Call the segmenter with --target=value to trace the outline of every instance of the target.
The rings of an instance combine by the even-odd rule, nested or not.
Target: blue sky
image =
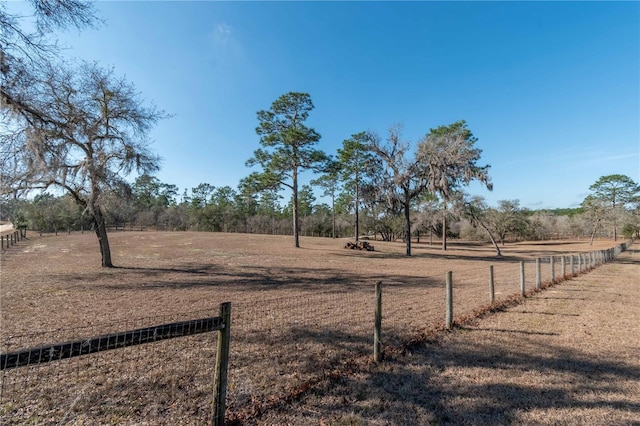
[[[493,193],[473,184],[468,191],[485,197],[491,205],[502,199],[519,199],[522,207],[535,208],[577,207],[599,176],[620,173],[640,182],[640,3],[636,2],[213,2],[135,2],[97,2],[97,9],[107,24],[95,30],[71,31],[59,35],[68,56],[97,61],[132,81],[145,98],[174,116],[152,130],[153,148],[164,160],[157,178],[185,190],[204,182],[236,188],[241,178],[254,171],[244,165],[258,146],[256,111],[269,108],[274,99],[289,91],[309,92],[315,105],[307,123],[323,136],[317,147],[332,155],[351,134],[370,129],[384,137],[390,125],[403,123],[405,138],[414,144],[431,128],[465,119],[483,151],[481,164],[489,164],[494,187]],[[312,180],[311,171],[302,176]]]

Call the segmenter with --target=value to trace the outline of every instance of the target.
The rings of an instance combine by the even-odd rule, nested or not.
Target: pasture
[[[228,395],[228,418],[239,423],[280,423],[278,414],[297,401],[306,400],[319,389],[325,390],[377,368],[371,362],[375,281],[383,281],[383,342],[386,359],[403,356],[412,341],[423,341],[440,328],[444,317],[444,286],[446,271],[454,271],[455,318],[468,317],[488,304],[487,283],[489,265],[495,265],[497,301],[509,299],[519,292],[519,261],[525,260],[527,288],[533,288],[535,258],[566,255],[613,247],[611,241],[598,241],[589,247],[587,240],[506,244],[502,258],[496,258],[491,245],[453,242],[445,253],[436,245],[414,243],[412,257],[404,257],[404,244],[373,241],[375,252],[343,250],[344,240],[301,238],[302,249],[293,248],[292,237],[217,233],[123,232],[109,234],[115,269],[101,269],[96,237],[91,233],[40,237],[29,234],[29,240],[2,253],[2,284],[0,290],[2,321],[0,337],[6,351],[111,332],[126,325],[149,325],[170,319],[215,315],[219,302],[232,302],[232,337]],[[59,423],[61,418],[78,423],[206,423],[210,402],[211,355],[216,344],[212,336],[185,338],[177,350],[167,343],[101,358],[98,363],[87,357],[61,367],[39,367],[38,376],[51,378],[33,389],[27,383],[32,377],[11,377],[11,386],[3,384],[3,397],[14,391],[25,394],[26,406],[1,408],[3,419]],[[302,415],[288,414],[288,422],[304,424],[328,414],[314,413],[313,405],[301,405]],[[331,420],[337,424],[358,424],[363,415],[346,412]],[[368,402],[366,388],[347,398]],[[380,413],[380,424],[394,424],[394,419]],[[366,409],[385,411],[383,401]],[[91,367],[101,371],[85,375]],[[544,265],[547,282],[549,265]]]

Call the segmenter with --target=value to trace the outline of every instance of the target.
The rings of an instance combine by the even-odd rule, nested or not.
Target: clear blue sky
[[[317,147],[332,155],[352,133],[370,129],[385,137],[389,125],[403,122],[405,138],[415,144],[430,128],[465,119],[483,151],[481,164],[490,164],[494,192],[472,185],[469,192],[484,196],[491,205],[502,199],[519,199],[524,208],[578,207],[591,185],[602,175],[620,173],[640,182],[640,2],[260,2],[98,2],[96,6],[107,25],[95,30],[64,32],[59,39],[70,48],[65,54],[111,66],[133,83],[145,98],[175,116],[160,123],[151,134],[156,152],[164,159],[157,178],[185,190],[204,182],[234,187],[253,170],[244,165],[258,146],[256,111],[269,108],[274,99],[289,91],[309,92],[316,107],[307,122],[323,136]]]

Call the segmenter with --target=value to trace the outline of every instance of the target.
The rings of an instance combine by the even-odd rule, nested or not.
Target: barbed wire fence
[[[212,399],[217,339],[216,333],[205,333],[133,347],[2,371],[0,387],[0,424],[116,423],[143,424],[208,424],[212,416]],[[370,363],[373,359],[375,283],[343,286],[341,290],[324,290],[309,287],[292,296],[261,298],[258,291],[253,301],[234,302],[226,404],[228,423],[254,420],[271,413],[319,385],[354,371],[354,366]],[[522,262],[496,261],[491,267],[485,261],[452,269],[453,317],[454,323],[492,304],[491,287],[495,304],[521,296],[523,281],[525,295],[558,281],[587,271],[618,256],[628,245],[622,244],[608,250],[527,260]],[[382,283],[382,312],[381,337],[383,352],[392,351],[446,326],[445,276],[427,274],[411,282],[388,280]],[[214,309],[176,316],[147,318],[13,336],[3,342],[2,352],[6,353],[29,347],[90,337],[120,330],[144,327],[161,322],[181,321],[211,315]]]

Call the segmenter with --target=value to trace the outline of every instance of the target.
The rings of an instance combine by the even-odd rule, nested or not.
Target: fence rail
[[[40,366],[47,363],[107,351],[183,337],[215,331],[219,331],[214,378],[212,378],[214,391],[212,404],[212,425],[217,426],[224,426],[226,403],[227,374],[229,362],[229,344],[231,320],[231,303],[222,303],[220,307],[220,316],[170,323],[99,336],[90,338],[0,354],[0,371],[32,366]]]
[[[85,340],[81,340],[56,344],[9,353],[0,354],[0,371],[8,369],[60,360],[94,353],[164,340],[179,337],[208,332],[222,330],[226,325],[221,317],[211,317],[202,319],[166,324],[95,337]]]

